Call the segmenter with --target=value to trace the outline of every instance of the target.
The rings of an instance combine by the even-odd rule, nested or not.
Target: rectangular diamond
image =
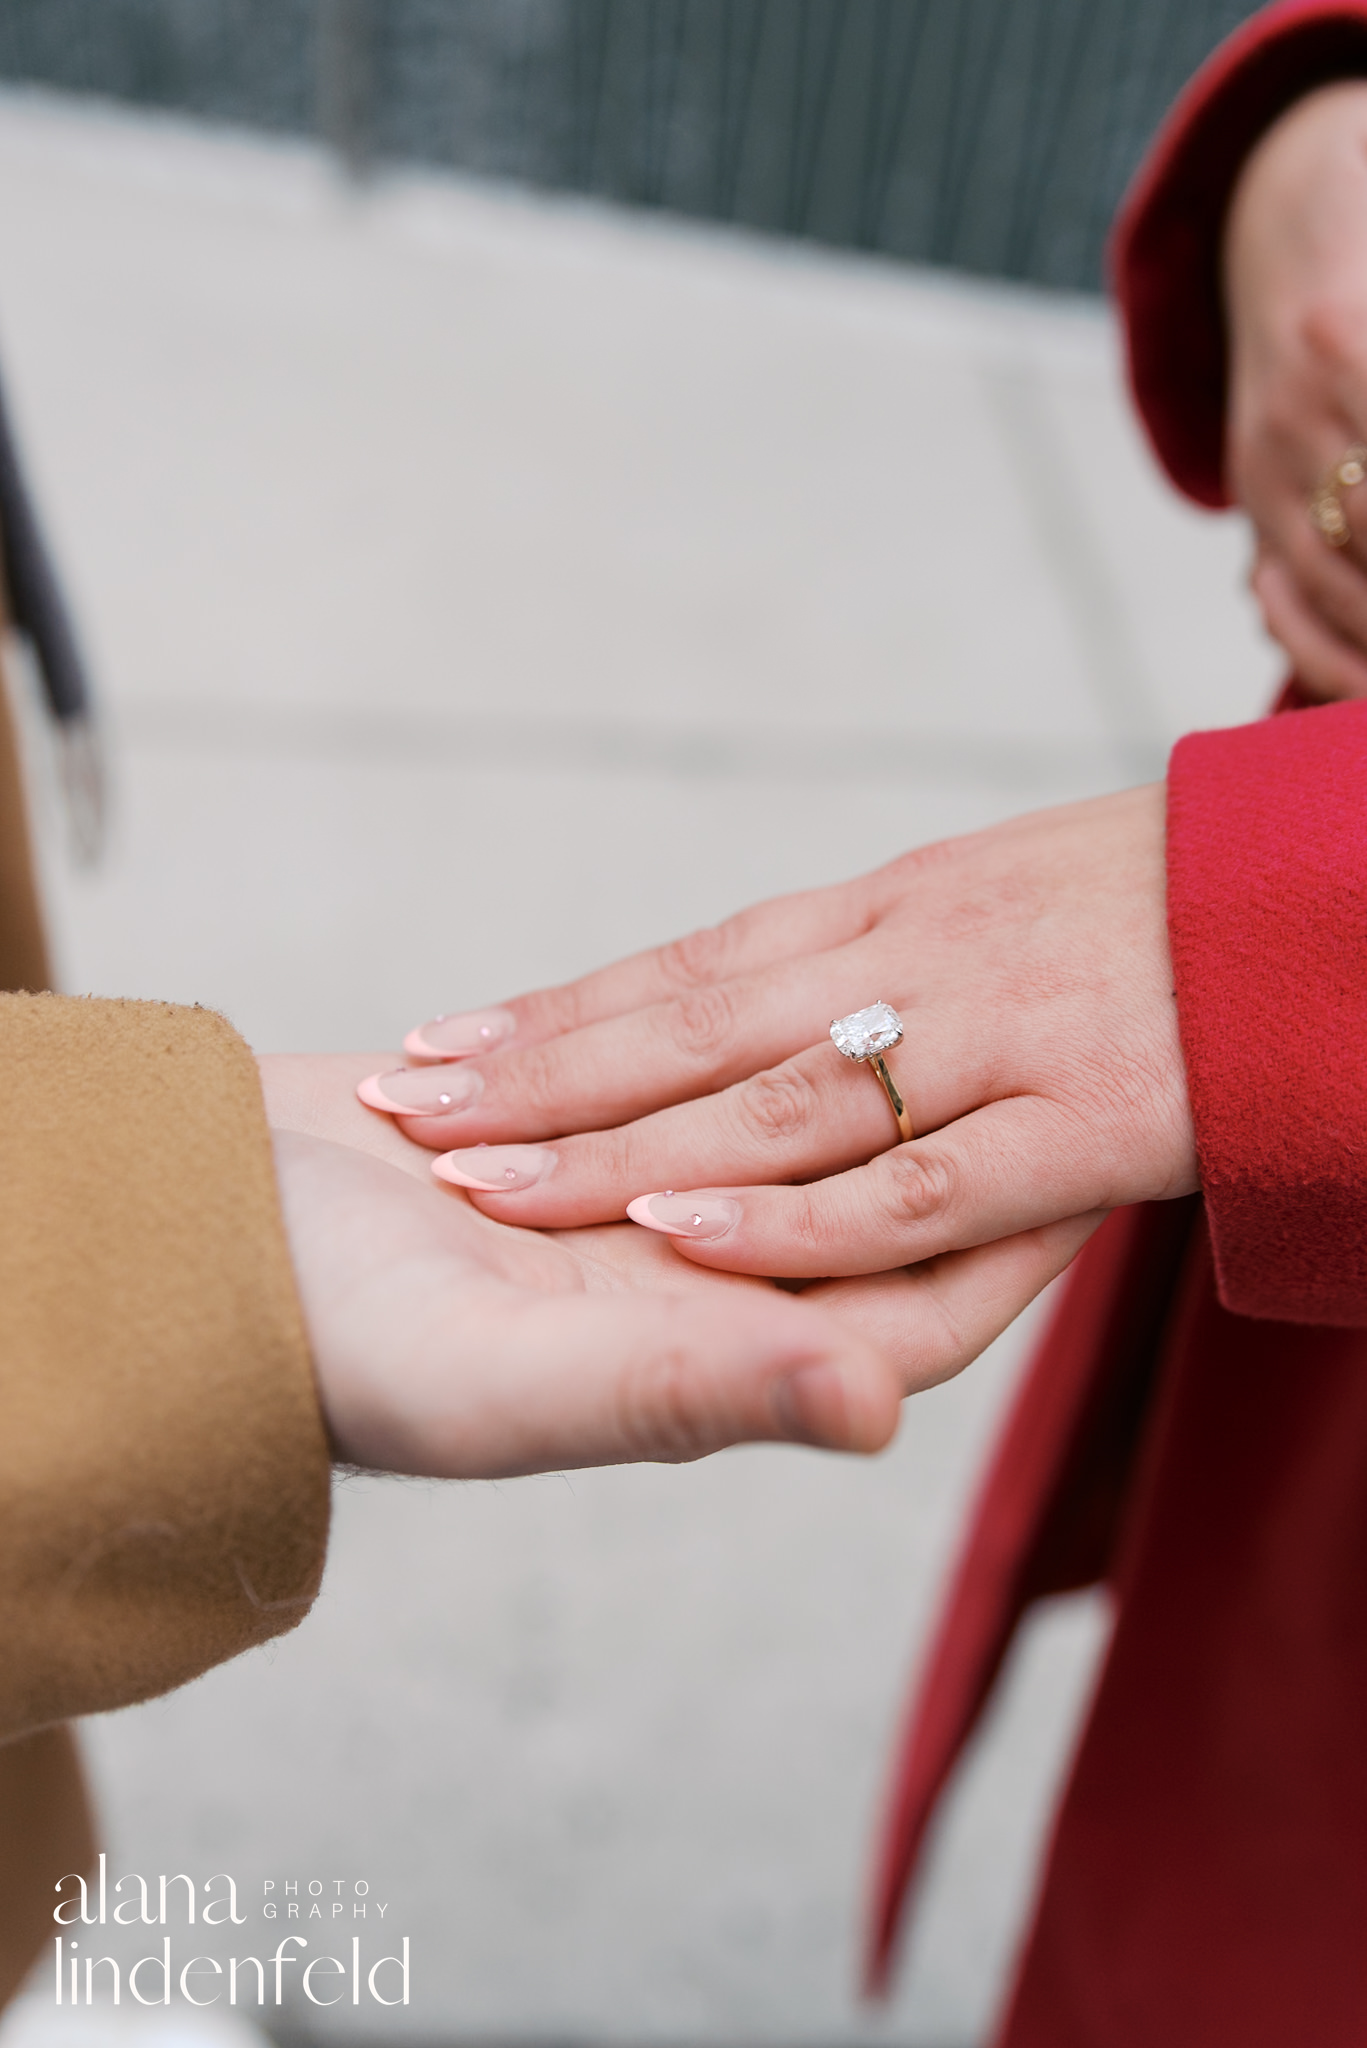
[[[903,1038],[903,1025],[898,1013],[887,1003],[879,1001],[861,1010],[833,1021],[829,1034],[840,1052],[848,1058],[861,1061],[896,1046]]]

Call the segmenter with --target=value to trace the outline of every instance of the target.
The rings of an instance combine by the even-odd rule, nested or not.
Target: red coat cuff
[[[1112,241],[1111,276],[1125,325],[1132,391],[1160,461],[1177,487],[1202,504],[1217,508],[1229,504],[1222,468],[1227,352],[1221,281],[1221,244],[1228,205],[1244,161],[1267,128],[1302,95],[1337,78],[1367,74],[1367,0],[1280,0],[1227,39],[1194,77],[1170,113],[1123,203]]]
[[[1295,712],[1243,728],[1187,736],[1174,751],[1169,776],[1169,923],[1179,1018],[1221,1299],[1237,1314],[1307,1323],[1367,1326],[1367,703],[1357,701]]]

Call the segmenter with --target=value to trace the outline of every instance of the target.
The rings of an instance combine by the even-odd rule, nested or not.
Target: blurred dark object
[[[86,864],[96,859],[103,839],[105,786],[90,688],[68,609],[49,554],[17,454],[4,397],[0,387],[0,556],[11,625],[28,645],[59,737],[59,761],[74,853]]]
[[[316,36],[317,132],[334,150],[348,172],[357,179],[366,176],[374,163],[377,69],[376,0],[318,0]]]
[[[17,455],[4,398],[0,390],[0,550],[13,625],[30,643],[52,715],[62,723],[89,715],[89,691],[70,620],[38,523]]]
[[[1173,95],[1217,42],[1255,8],[1245,0],[0,0],[0,74],[291,131],[320,127],[354,170],[378,157],[426,161],[983,273],[1088,290],[1099,286],[1105,230],[1130,173]]]

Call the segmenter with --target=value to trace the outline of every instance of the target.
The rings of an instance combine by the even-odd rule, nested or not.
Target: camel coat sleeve
[[[64,1719],[147,1698],[295,1625],[311,1604],[321,1573],[328,1521],[329,1455],[278,1204],[260,1088],[249,1050],[220,1016],[194,1008],[15,992],[0,997],[0,1734],[0,2002],[14,1987],[45,1932],[54,1879],[90,1860],[90,1824]],[[41,987],[46,973],[8,712],[0,717],[0,986]]]
[[[329,1461],[281,1220],[254,1061],[221,1017],[168,1004],[0,995],[0,1461],[0,1736],[148,1697],[294,1624],[316,1592],[327,1517]]]

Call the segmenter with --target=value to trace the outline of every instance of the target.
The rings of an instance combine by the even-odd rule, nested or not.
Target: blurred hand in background
[[[1311,519],[1310,503],[1351,448],[1367,442],[1367,82],[1343,81],[1305,96],[1269,130],[1248,160],[1235,194],[1225,236],[1225,278],[1230,337],[1230,393],[1225,471],[1231,492],[1253,521],[1257,547],[1251,582],[1269,632],[1281,644],[1310,695],[1325,699],[1367,697],[1367,481],[1331,485],[1328,499],[1342,510],[1341,545],[1334,545]]]

